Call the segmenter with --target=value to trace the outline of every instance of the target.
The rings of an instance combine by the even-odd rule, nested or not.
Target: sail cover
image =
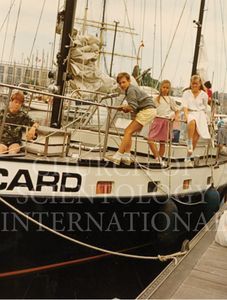
[[[70,58],[69,71],[73,74],[73,78],[70,82],[73,89],[83,89],[102,92],[112,92],[116,87],[115,80],[104,73],[98,68],[97,63],[98,58],[99,54],[99,39],[91,35],[82,35],[77,33],[75,30],[72,38],[73,40],[74,47],[71,48],[70,54]]]

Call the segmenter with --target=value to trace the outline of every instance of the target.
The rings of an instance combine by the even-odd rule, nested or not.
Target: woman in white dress
[[[188,143],[187,141],[188,149],[188,153],[186,161],[190,163],[190,158],[195,148],[200,137],[206,139],[210,139],[210,135],[208,125],[207,111],[208,103],[208,97],[207,93],[203,89],[203,87],[201,79],[199,75],[193,75],[191,78],[190,88],[184,91],[182,99],[183,103],[184,112],[187,124],[188,138]]]

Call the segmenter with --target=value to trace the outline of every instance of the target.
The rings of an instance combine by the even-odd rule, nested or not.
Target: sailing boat
[[[33,143],[26,142],[26,152],[18,156],[1,155],[0,159],[1,165],[0,172],[1,178],[0,187],[1,227],[4,232],[3,240],[13,239],[20,242],[25,239],[32,240],[39,251],[42,241],[43,231],[47,229],[48,237],[45,241],[46,247],[50,247],[54,254],[62,254],[60,238],[74,245],[74,253],[80,258],[85,258],[92,253],[101,252],[120,255],[121,249],[126,249],[148,241],[162,241],[166,242],[177,241],[181,239],[179,233],[198,229],[201,224],[206,222],[207,203],[212,195],[208,192],[212,185],[212,194],[222,198],[226,193],[227,187],[227,181],[225,176],[227,160],[222,158],[218,163],[215,157],[207,151],[207,145],[203,146],[198,150],[200,157],[193,168],[186,168],[183,162],[183,157],[178,155],[186,152],[186,146],[174,146],[169,142],[168,157],[168,166],[164,167],[150,162],[149,157],[144,155],[148,148],[146,140],[140,137],[134,139],[134,152],[135,162],[130,166],[121,165],[117,166],[104,159],[105,153],[112,151],[113,145],[117,143],[118,139],[117,135],[109,133],[113,115],[117,107],[112,104],[113,94],[100,94],[97,101],[86,100],[64,95],[67,66],[65,62],[68,55],[72,25],[74,17],[75,5],[75,0],[66,0],[61,51],[57,81],[59,95],[36,90],[38,94],[53,97],[53,106],[51,122],[51,127],[39,129],[39,138]],[[74,127],[70,131],[69,124],[61,127],[62,109],[64,100],[70,101],[91,107],[97,111],[101,108],[107,110],[107,119],[104,128],[98,127],[96,131],[94,127],[86,129],[84,125],[89,124],[90,118],[84,119],[82,128],[77,128],[77,119],[73,123]],[[208,212],[211,214],[219,208],[219,202]],[[34,91],[18,86],[18,90],[34,93]],[[72,143],[70,142],[73,133],[78,139]],[[110,100],[110,104],[101,103],[104,98]],[[55,240],[54,250],[51,246],[53,234]],[[12,90],[14,86],[0,84]],[[32,145],[36,145],[36,152],[33,149]],[[130,258],[129,254],[125,257]]]

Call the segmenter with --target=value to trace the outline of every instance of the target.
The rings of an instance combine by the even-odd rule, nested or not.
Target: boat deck
[[[216,230],[216,222],[217,214],[210,221],[208,224],[209,228],[199,233],[197,237],[198,240],[196,244],[180,262],[175,267],[172,262],[136,299],[227,299],[227,251],[226,247],[222,247],[214,241]],[[223,207],[227,208],[226,203]]]
[[[37,153],[26,152],[21,152],[15,155],[10,154],[6,154],[0,155],[1,158],[14,157],[30,160],[41,161],[72,163],[76,164],[80,161],[96,161],[97,163],[101,163],[105,161],[108,162],[107,156],[112,156],[115,152],[115,150],[108,150],[103,158],[102,149],[100,152],[98,148],[93,147],[85,149],[82,147],[81,149],[75,148],[70,147],[68,155],[61,155],[61,152],[57,155],[53,155],[47,156],[40,154],[37,150]],[[140,164],[149,166],[150,167],[161,168],[165,168],[155,161],[152,155],[138,154],[132,154],[132,161],[135,162],[131,164],[130,168],[139,167]],[[192,166],[197,167],[208,166],[221,164],[227,161],[227,156],[220,156],[218,159],[214,156],[207,157],[192,157]],[[185,167],[184,158],[171,157],[169,164],[169,167],[174,168],[181,168]],[[168,160],[169,159],[165,158],[165,167],[168,167]],[[120,167],[127,167],[121,163]]]

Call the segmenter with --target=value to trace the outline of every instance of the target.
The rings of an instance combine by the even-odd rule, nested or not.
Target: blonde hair
[[[190,82],[190,86],[191,88],[191,84],[193,81],[197,81],[197,79],[200,83],[200,90],[204,90],[203,91],[205,90],[204,87],[201,77],[197,74],[193,75],[192,74]]]
[[[162,95],[162,88],[164,84],[169,84],[170,89],[169,90],[170,93],[171,87],[171,82],[168,80],[164,80],[162,81],[161,82],[159,88],[159,96],[157,98],[157,102],[160,103],[160,99]],[[169,93],[167,94],[169,95]]]

